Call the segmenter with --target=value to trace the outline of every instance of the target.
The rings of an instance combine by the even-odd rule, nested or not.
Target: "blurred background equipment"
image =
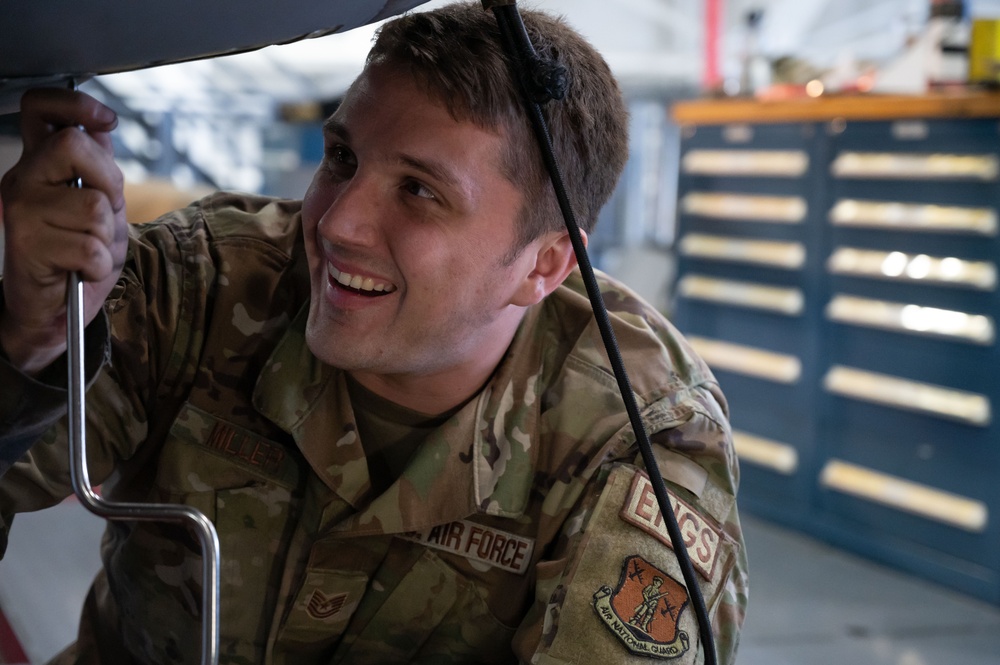
[[[1000,87],[1000,18],[989,19],[981,18],[973,21],[970,40],[969,53],[969,82],[995,87]]]
[[[1000,426],[996,414],[1000,391],[1000,356],[996,328],[1000,306],[997,270],[1000,244],[1000,95],[972,89],[918,96],[832,96],[814,100],[708,100],[677,103],[672,110],[682,129],[679,183],[678,268],[672,319],[714,370],[730,402],[736,448],[742,462],[741,507],[1000,606]]]

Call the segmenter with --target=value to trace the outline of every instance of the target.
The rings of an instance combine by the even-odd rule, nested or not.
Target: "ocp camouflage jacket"
[[[307,348],[303,333],[309,286],[297,202],[220,194],[150,225],[133,228],[127,265],[101,316],[87,328],[89,474],[108,500],[183,503],[203,511],[218,528],[221,550],[221,663],[648,663],[650,658],[686,663],[701,662],[697,625],[578,273],[528,314],[488,386],[426,440],[397,481],[381,495],[373,493],[342,372],[318,361]],[[713,622],[721,664],[733,662],[746,602],[747,570],[735,500],[738,473],[724,400],[712,375],[668,322],[619,283],[599,277],[626,365]],[[199,663],[201,562],[198,544],[182,526],[112,522],[104,533],[101,571],[85,604],[78,642],[57,663]],[[14,513],[52,505],[71,493],[65,439],[65,380],[58,369],[32,380],[3,363],[0,369],[0,456],[39,439],[0,480],[0,540],[4,541]]]

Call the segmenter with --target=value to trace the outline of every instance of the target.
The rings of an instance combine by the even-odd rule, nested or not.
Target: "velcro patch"
[[[693,566],[705,579],[711,581],[723,538],[722,531],[681,500],[668,491],[668,494],[675,517]],[[648,533],[673,549],[669,534],[663,520],[651,482],[644,471],[636,471],[620,515],[622,519]]]
[[[433,527],[420,532],[411,532],[399,535],[402,539],[421,544],[430,548],[455,554],[461,557],[477,561],[521,575],[527,571],[534,546],[534,540],[464,520]]]

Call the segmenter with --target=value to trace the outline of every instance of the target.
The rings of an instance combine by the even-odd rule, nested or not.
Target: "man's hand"
[[[0,344],[13,364],[29,374],[36,374],[61,355],[66,349],[66,290],[68,274],[76,270],[84,281],[84,322],[89,323],[96,316],[117,279],[125,259],[127,236],[122,174],[113,160],[110,132],[118,123],[113,111],[85,94],[68,90],[48,89],[26,92],[21,105],[23,150],[20,160],[0,181],[5,231],[5,254],[3,284],[6,306],[0,313]],[[79,177],[83,188],[69,186]]]

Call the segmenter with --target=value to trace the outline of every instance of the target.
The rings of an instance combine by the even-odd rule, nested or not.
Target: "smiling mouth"
[[[396,290],[393,285],[378,281],[371,277],[363,277],[359,275],[354,275],[337,269],[332,264],[328,264],[328,274],[331,279],[343,288],[358,294],[372,297],[386,295]]]

